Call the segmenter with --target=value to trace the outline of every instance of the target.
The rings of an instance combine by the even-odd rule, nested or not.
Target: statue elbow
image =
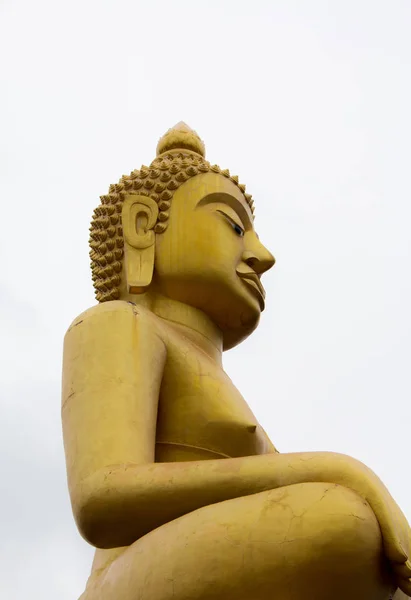
[[[112,528],[109,524],[107,517],[107,510],[105,510],[97,498],[89,498],[89,499],[73,507],[73,512],[77,527],[81,535],[88,543],[97,548],[111,548],[121,545],[115,543],[113,539]]]
[[[138,497],[128,498],[121,486],[113,486],[109,476],[104,476],[97,482],[95,477],[87,484],[82,485],[82,493],[73,495],[72,500],[73,513],[79,532],[88,543],[97,548],[106,549],[128,546],[148,532],[145,520],[141,518],[141,512],[138,508],[139,504]]]

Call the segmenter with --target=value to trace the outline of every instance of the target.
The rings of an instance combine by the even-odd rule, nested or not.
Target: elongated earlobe
[[[155,234],[153,229],[157,221],[158,213],[158,207],[155,201],[146,196],[131,194],[124,199],[122,211],[122,218],[125,254],[125,262],[128,292],[132,294],[140,294],[146,291],[152,280],[154,267],[155,245]]]

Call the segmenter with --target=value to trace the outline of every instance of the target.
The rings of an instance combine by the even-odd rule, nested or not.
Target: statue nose
[[[247,250],[243,252],[242,260],[255,272],[260,275],[271,268],[275,263],[275,259],[273,255],[259,242],[259,248],[254,250]]]

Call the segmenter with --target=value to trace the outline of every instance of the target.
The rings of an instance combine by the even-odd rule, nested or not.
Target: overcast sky
[[[153,159],[158,138],[175,123],[184,119],[205,141],[209,160],[238,174],[256,200],[256,230],[278,260],[274,269],[264,276],[268,303],[259,329],[248,341],[225,355],[225,367],[280,451],[329,450],[351,454],[377,471],[411,521],[411,488],[409,463],[411,416],[411,271],[410,266],[411,0],[267,0],[147,1],[135,0],[0,0],[1,122],[0,173],[2,196],[0,248],[0,321],[1,325],[0,414],[1,491],[0,596],[8,600],[76,600],[83,590],[90,568],[92,549],[79,536],[72,518],[66,485],[60,419],[62,337],[73,318],[94,303],[88,260],[88,230],[91,213],[110,183]]]

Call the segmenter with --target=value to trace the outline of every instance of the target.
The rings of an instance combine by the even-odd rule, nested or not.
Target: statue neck
[[[203,350],[207,354],[221,366],[222,363],[223,336],[221,331],[204,312],[191,306],[172,299],[151,290],[142,295],[134,295],[128,294],[126,300],[145,307],[160,318],[168,322],[168,324],[180,334],[189,339]]]

